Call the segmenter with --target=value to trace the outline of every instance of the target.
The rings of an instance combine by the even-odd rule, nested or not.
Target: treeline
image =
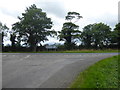
[[[13,24],[12,26],[12,30],[9,30],[9,28],[1,23],[0,24],[0,33],[2,37],[2,43],[1,43],[3,52],[4,51],[39,51],[46,50],[46,46],[42,46],[41,42],[44,42],[48,40],[48,36],[54,37],[57,36],[60,41],[65,41],[64,45],[57,45],[58,49],[59,50],[63,50],[82,49],[109,49],[107,48],[117,49],[119,44],[120,34],[119,29],[120,31],[120,23],[116,24],[114,30],[111,30],[110,26],[107,25],[103,23],[100,23],[90,24],[84,27],[82,31],[79,30],[79,26],[75,24],[78,20],[82,18],[79,13],[75,12],[68,12],[67,16],[65,16],[65,18],[66,22],[64,23],[61,31],[56,32],[55,30],[51,30],[53,23],[51,19],[52,18],[48,18],[46,13],[41,10],[43,9],[37,8],[35,4],[34,4],[27,8],[26,7],[25,13],[22,13],[22,17],[18,17],[19,21]],[[9,32],[11,44],[10,46],[6,46],[3,44],[5,36],[6,38]],[[82,43],[79,46],[75,44],[79,41]]]

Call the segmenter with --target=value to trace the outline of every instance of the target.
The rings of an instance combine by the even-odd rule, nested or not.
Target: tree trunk
[[[4,47],[3,40],[4,36],[4,32],[3,31],[1,36],[2,38],[2,49]]]
[[[33,52],[36,52],[37,50],[37,46],[35,44],[33,47]]]

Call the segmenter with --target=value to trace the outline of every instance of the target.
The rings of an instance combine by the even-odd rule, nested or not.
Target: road
[[[20,53],[3,53],[2,56],[2,87],[5,88],[64,88],[68,87],[78,74],[89,66],[102,59],[115,55],[117,55],[117,53]]]

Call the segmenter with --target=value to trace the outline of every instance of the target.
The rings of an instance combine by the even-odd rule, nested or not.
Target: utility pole
[[[118,3],[118,23],[120,23],[120,0]]]

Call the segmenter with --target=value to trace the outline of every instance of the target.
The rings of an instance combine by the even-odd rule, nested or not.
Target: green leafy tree
[[[110,37],[111,44],[114,44],[119,45],[120,43],[120,23],[118,23],[117,25],[116,23],[114,30],[111,32]]]
[[[82,33],[78,30],[79,28],[79,26],[74,23],[76,22],[81,18],[83,17],[81,16],[80,15],[80,14],[76,12],[68,12],[67,16],[64,18],[69,22],[66,22],[64,23],[61,31],[59,31],[59,36],[58,36],[60,39],[60,41],[65,41],[65,48],[68,49],[72,49],[73,46],[75,46],[75,39],[76,39],[80,37],[80,33]]]
[[[117,42],[119,46],[120,44],[120,23],[119,23],[117,24],[116,25],[114,31],[116,34],[116,38],[117,38],[116,42]]]
[[[26,12],[24,13],[22,13],[22,17],[18,17],[20,21],[14,24],[13,25],[13,29],[19,36],[20,39],[21,37],[21,41],[24,41],[26,45],[30,46],[32,51],[36,51],[36,46],[37,48],[38,43],[44,42],[44,41],[48,40],[47,37],[48,36],[52,36],[57,33],[53,30],[48,30],[51,29],[52,25],[53,25],[51,20],[49,17],[48,19],[46,13],[41,10],[43,9],[37,8],[35,4],[32,5],[24,11]]]
[[[16,37],[15,33],[11,33],[13,34],[10,34],[10,38],[12,50],[14,51],[16,46],[16,43],[15,45],[16,41],[16,39],[15,41]]]
[[[109,37],[109,36],[111,32],[111,28],[103,23],[96,23],[98,24],[94,24],[93,27],[92,34],[93,32],[93,42],[96,49],[98,49],[98,47],[101,48],[103,48],[103,45],[108,46],[109,42],[110,44]]]
[[[81,40],[84,46],[85,44],[86,48],[91,48],[89,47],[94,46],[95,49],[101,48],[102,49],[105,45],[107,48],[110,42],[110,37],[109,37],[111,32],[111,28],[103,23],[96,23],[94,24],[90,24],[84,27],[83,30],[82,34],[81,35]]]
[[[83,44],[86,48],[90,49],[91,47],[92,42],[92,38],[93,32],[92,33],[93,27],[93,25],[91,24],[88,25],[83,28],[83,30],[81,36],[82,46]]]
[[[0,21],[0,36],[1,40],[0,40],[3,48],[4,44],[3,43],[4,37],[5,35],[6,37],[9,29],[6,25],[3,25]]]

